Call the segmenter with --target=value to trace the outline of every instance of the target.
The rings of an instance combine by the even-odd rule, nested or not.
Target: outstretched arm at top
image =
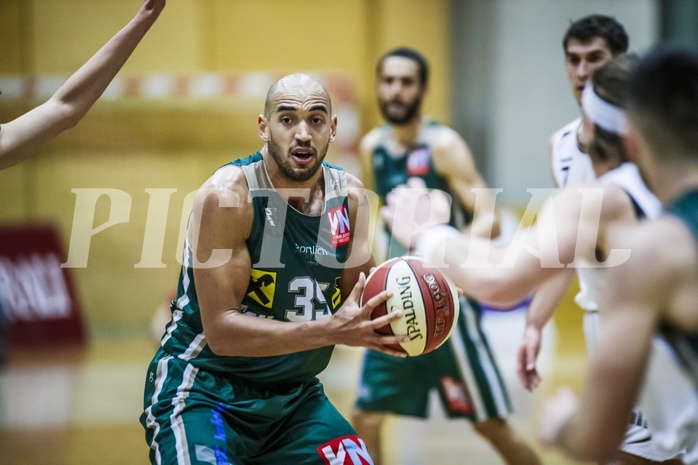
[[[164,8],[166,0],[145,0],[136,16],[65,82],[48,101],[0,127],[0,169],[9,167],[22,161],[30,156],[41,146],[62,132],[76,125],[83,117],[101,95],[130,56]]]

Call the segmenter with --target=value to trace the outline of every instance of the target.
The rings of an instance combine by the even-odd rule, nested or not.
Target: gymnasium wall
[[[633,50],[643,51],[658,38],[658,0],[169,0],[167,8],[118,76],[121,91],[111,89],[78,126],[47,145],[37,157],[0,173],[0,224],[55,223],[68,250],[75,220],[84,229],[106,223],[117,204],[128,213],[127,219],[91,236],[83,233],[76,242],[89,249],[86,266],[71,267],[91,329],[105,333],[146,332],[155,307],[173,291],[179,269],[181,222],[188,209],[184,200],[217,166],[261,147],[255,124],[269,77],[296,71],[312,72],[326,79],[340,111],[338,133],[351,136],[330,149],[329,159],[355,170],[354,147],[359,136],[380,121],[373,90],[375,63],[381,53],[394,46],[407,45],[421,50],[430,60],[433,76],[424,112],[450,123],[466,137],[490,186],[504,188],[500,201],[521,208],[528,200],[527,187],[551,187],[547,166],[547,139],[550,132],[575,116],[577,109],[565,79],[560,41],[568,22],[594,11],[613,15],[627,26]],[[0,77],[59,83],[78,68],[137,12],[141,0],[1,0],[0,5]],[[206,97],[176,91],[157,96],[144,82],[178,82],[205,77],[247,83],[234,91]],[[15,98],[7,87],[0,96],[0,123],[7,121],[45,100],[39,88]],[[76,214],[77,200],[100,190],[105,192],[87,213]]]
[[[504,189],[499,198],[503,203],[526,205],[530,198],[528,188],[552,188],[548,162],[548,141],[551,133],[580,114],[565,75],[562,39],[571,22],[589,14],[604,14],[614,17],[623,24],[630,38],[630,50],[641,54],[659,40],[661,19],[658,0],[453,0],[450,24],[452,43],[460,45],[452,48],[452,123],[466,138],[472,146],[476,159],[490,186]]]
[[[76,261],[71,269],[91,332],[116,337],[135,333],[147,334],[154,310],[174,289],[179,268],[181,222],[188,209],[184,204],[186,195],[195,189],[221,164],[261,148],[255,121],[263,106],[263,94],[240,91],[204,98],[186,94],[155,97],[142,88],[139,92],[108,91],[79,125],[50,143],[34,158],[0,173],[0,224],[55,223],[66,247],[89,247],[86,261]],[[271,76],[300,70],[337,78],[351,99],[349,121],[358,136],[380,121],[373,93],[374,64],[382,52],[396,45],[415,46],[429,57],[434,70],[426,112],[448,122],[449,57],[448,0],[308,0],[293,2],[278,0],[169,0],[166,9],[119,75],[119,79],[139,83],[158,77],[171,81],[206,75],[235,79],[253,76],[245,82],[265,82]],[[78,68],[137,12],[140,0],[3,0],[0,4],[0,77],[28,82],[59,83]],[[8,121],[45,100],[39,88],[14,97],[8,87],[0,98],[0,122]],[[331,161],[355,167],[351,149],[332,150]],[[101,224],[114,224],[92,235]],[[76,210],[77,203],[93,206]],[[343,131],[341,113],[338,131]],[[122,217],[109,217],[119,211]]]

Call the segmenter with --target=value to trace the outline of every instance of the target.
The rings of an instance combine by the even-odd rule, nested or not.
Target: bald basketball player
[[[382,336],[373,330],[401,316],[399,311],[371,321],[371,310],[391,295],[383,291],[360,307],[358,303],[367,273],[374,264],[368,241],[367,205],[362,184],[355,177],[323,161],[338,124],[327,90],[316,80],[304,74],[293,74],[280,79],[268,92],[264,112],[258,118],[258,130],[264,145],[260,151],[219,168],[201,187],[190,219],[177,298],[172,305],[172,318],[147,373],[144,411],[141,417],[153,464],[216,463],[270,465],[348,463],[359,465],[373,463],[362,440],[327,398],[317,376],[328,365],[334,344],[368,347],[398,357],[405,353],[388,347],[409,339],[407,335]]]

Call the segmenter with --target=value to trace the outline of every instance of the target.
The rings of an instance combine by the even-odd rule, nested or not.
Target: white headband
[[[624,110],[604,100],[596,94],[590,81],[586,85],[583,91],[581,101],[583,110],[586,116],[593,122],[605,130],[615,134],[621,134],[625,132],[626,124],[626,115]]]

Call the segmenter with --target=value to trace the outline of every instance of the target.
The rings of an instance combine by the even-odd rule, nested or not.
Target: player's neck
[[[602,162],[598,163],[593,163],[593,169],[596,177],[598,178],[607,173],[616,169],[620,167],[622,163],[608,162]]]
[[[410,121],[404,124],[398,125],[393,124],[393,136],[396,144],[403,147],[407,147],[417,141],[423,123],[423,119],[421,115],[415,115],[415,117]]]
[[[591,156],[593,170],[597,178],[607,173],[620,167],[625,161],[621,154],[616,150],[610,148],[606,153],[606,160],[598,160]]]
[[[591,142],[592,138],[592,132],[585,118],[582,115],[582,121],[577,130],[576,136],[577,144],[580,151],[584,153],[588,153],[588,147]]]

